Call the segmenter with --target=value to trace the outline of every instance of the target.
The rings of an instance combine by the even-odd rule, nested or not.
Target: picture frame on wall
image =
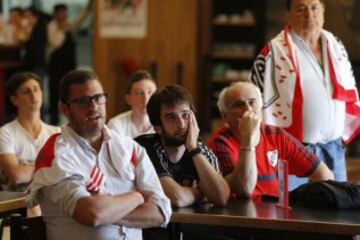
[[[148,0],[100,0],[98,9],[99,13],[99,18],[98,22],[99,26],[100,37],[107,38],[145,38],[147,33]]]

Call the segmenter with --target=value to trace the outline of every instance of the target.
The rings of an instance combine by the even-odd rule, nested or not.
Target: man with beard
[[[150,120],[156,132],[155,134],[148,134],[139,136],[135,140],[145,147],[156,170],[166,194],[170,199],[173,206],[180,207],[191,205],[206,198],[212,204],[224,206],[228,200],[229,194],[229,189],[227,184],[219,172],[217,159],[210,149],[198,139],[199,133],[199,128],[194,113],[195,109],[190,94],[182,87],[175,85],[169,85],[154,93],[150,99],[147,106],[147,110]]]
[[[31,190],[27,200],[29,206],[40,203],[47,228],[47,239],[54,239],[142,239],[142,233],[141,228],[156,226],[166,226],[171,214],[170,200],[165,196],[155,171],[144,149],[130,138],[118,135],[105,126],[106,113],[105,106],[108,96],[104,91],[95,73],[83,70],[73,70],[63,77],[60,87],[61,110],[70,122],[64,127],[61,135],[55,135],[49,139],[39,154]]]
[[[217,159],[210,149],[198,139],[199,133],[199,128],[194,114],[195,110],[190,94],[182,87],[175,85],[169,85],[152,94],[147,106],[147,113],[156,133],[152,134],[146,134],[135,138],[147,151],[160,179],[161,184],[166,194],[170,198],[171,204],[175,207],[183,207],[202,202],[205,200],[212,204],[223,206],[226,204],[229,197],[229,187],[219,172]],[[144,239],[170,239],[170,230],[169,226],[167,230],[157,228],[144,230]],[[198,239],[201,237],[186,236],[185,239]],[[205,239],[203,234],[200,239]]]

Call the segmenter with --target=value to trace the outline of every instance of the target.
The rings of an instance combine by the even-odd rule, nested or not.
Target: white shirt
[[[53,51],[61,46],[64,42],[66,37],[66,33],[64,30],[60,29],[58,23],[54,20],[52,20],[47,26],[48,47],[47,51],[49,56]]]
[[[337,100],[332,98],[333,88],[331,80],[329,76],[329,71],[328,56],[326,51],[326,47],[323,47],[322,51],[322,55],[324,67],[321,67],[312,51],[304,41],[299,36],[294,33],[291,33],[291,37],[298,48],[298,60],[301,74],[303,101],[303,130],[304,128],[303,142],[310,143],[325,143],[340,137],[344,129],[345,120],[345,102]],[[324,42],[321,46],[328,46]],[[325,41],[324,36],[321,41]]]
[[[136,127],[132,121],[131,119],[131,115],[132,111],[131,110],[120,114],[109,120],[108,125],[108,127],[112,129],[120,135],[124,136],[128,136],[132,138],[134,138],[143,134],[156,133],[151,125],[150,121],[147,117],[148,121],[148,126],[151,126],[148,130],[144,132],[140,132]]]
[[[115,195],[129,192],[135,189],[141,189],[151,192],[150,201],[157,205],[164,215],[165,220],[162,226],[166,226],[171,216],[171,209],[170,200],[165,196],[154,168],[145,150],[130,138],[121,136],[106,128],[103,132],[104,136],[102,145],[98,153],[81,137],[69,127],[62,128],[62,134],[55,139],[49,140],[49,144],[41,150],[43,159],[38,160],[40,165],[45,162],[46,166],[35,171],[30,193],[27,197],[28,207],[40,203],[44,219],[47,225],[47,236],[49,240],[78,239],[117,239],[142,240],[142,229],[129,228],[113,224],[103,225],[96,228],[83,225],[75,221],[72,217],[78,200],[91,194],[86,187],[92,180],[90,176],[92,168],[97,165],[105,177],[100,186],[100,194]],[[137,162],[135,166],[130,161],[135,151]]]
[[[67,29],[61,29],[56,21],[53,18],[47,26],[47,33],[48,41],[47,54],[49,57],[51,53],[58,48],[64,43],[66,37],[66,33],[69,32],[76,30],[82,22],[86,17],[90,10],[91,9],[89,5],[90,1],[89,1],[88,5],[85,5],[81,10],[75,17],[72,21],[67,21]]]
[[[41,122],[41,131],[38,137],[35,139],[24,129],[17,119],[16,119],[0,127],[0,154],[14,154],[20,163],[26,165],[33,165],[36,157],[39,151],[50,136],[56,133],[60,132],[60,127],[52,126]],[[1,180],[1,184],[4,190],[8,189],[7,182],[4,175],[1,171],[0,176]]]

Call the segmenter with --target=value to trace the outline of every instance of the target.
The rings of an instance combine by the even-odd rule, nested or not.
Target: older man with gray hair
[[[267,125],[261,124],[263,104],[260,91],[254,84],[247,82],[238,82],[222,90],[219,97],[218,106],[226,126],[215,131],[212,135],[209,141],[209,146],[218,158],[221,170],[231,189],[235,193],[239,196],[252,197],[264,195],[278,195],[278,182],[277,178],[278,164],[279,159],[287,160],[289,164],[289,173],[299,176],[308,176],[312,180],[326,180],[333,179],[333,175],[326,165],[322,162],[312,153],[305,148],[300,142],[280,128]]]

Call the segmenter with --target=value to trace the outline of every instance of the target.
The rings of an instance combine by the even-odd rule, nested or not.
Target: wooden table
[[[188,227],[193,232],[199,229],[199,232],[232,236],[244,235],[249,236],[259,236],[260,239],[350,239],[352,235],[360,234],[360,210],[349,210],[343,211],[310,209],[306,208],[296,207],[290,210],[285,210],[277,207],[276,203],[268,202],[255,201],[243,199],[243,200],[231,200],[225,208],[213,207],[215,208],[183,208],[175,209],[172,215],[171,222],[175,224],[176,231],[181,231],[186,232]],[[286,236],[282,238],[281,235]]]
[[[25,203],[25,193],[13,192],[0,191],[0,213],[3,217],[6,212],[11,212],[19,210],[24,209],[26,208]]]

